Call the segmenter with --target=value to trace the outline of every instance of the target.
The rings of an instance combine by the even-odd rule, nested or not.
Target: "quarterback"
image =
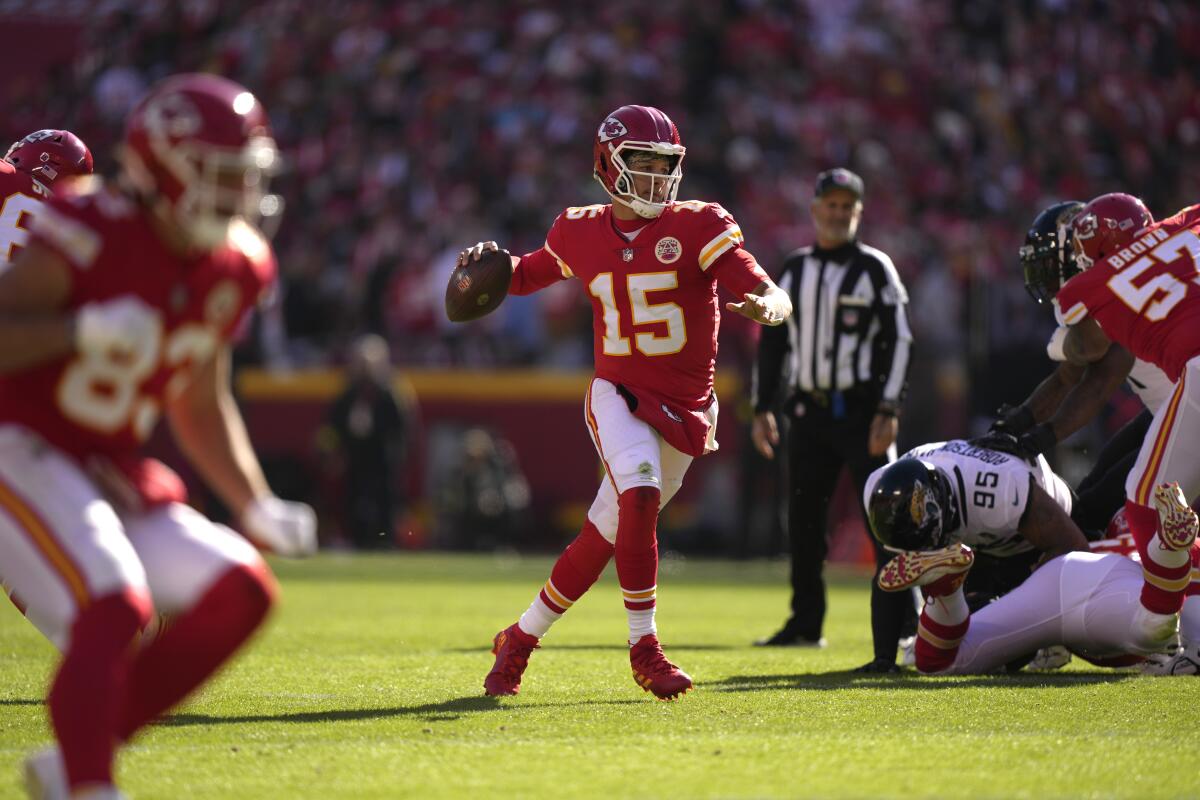
[[[15,262],[0,273],[0,579],[10,586],[31,620],[63,653],[46,701],[57,744],[26,761],[26,778],[34,797],[120,797],[113,785],[114,750],[202,683],[258,628],[274,600],[275,581],[252,543],[185,506],[185,488],[176,473],[139,452],[162,414],[189,462],[236,516],[245,536],[284,555],[304,555],[315,548],[315,520],[310,508],[271,495],[229,390],[229,345],[274,277],[276,260],[256,226],[266,176],[277,156],[265,113],[253,94],[231,81],[208,75],[179,75],[158,83],[130,113],[120,154],[121,173],[113,186],[91,179],[59,190],[37,213],[26,245]],[[138,633],[155,613],[172,616],[172,626],[138,647]]]
[[[791,314],[791,303],[744,248],[741,230],[731,215],[715,203],[676,200],[685,150],[674,122],[657,108],[630,105],[619,108],[603,119],[594,139],[594,175],[612,199],[609,204],[568,208],[556,218],[541,249],[513,259],[512,294],[527,294],[561,280],[577,279],[593,306],[595,376],[586,395],[583,417],[606,472],[580,533],[559,558],[545,584],[521,618],[494,637],[495,663],[484,684],[488,695],[516,694],[531,652],[553,624],[589,589],[613,556],[629,623],[630,658],[635,682],[660,699],[674,698],[692,688],[691,678],[666,658],[658,641],[655,614],[658,558],[655,526],[660,509],[676,493],[692,460],[716,449],[717,398],[712,390],[719,320],[718,283],[738,299],[725,308],[762,324],[779,325]],[[460,253],[460,265],[497,245],[486,241]]]

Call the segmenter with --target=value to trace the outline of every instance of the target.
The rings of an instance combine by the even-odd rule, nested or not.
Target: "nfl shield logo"
[[[623,261],[627,262],[631,262],[633,258],[634,252],[632,248],[627,248],[622,251],[622,255]]]

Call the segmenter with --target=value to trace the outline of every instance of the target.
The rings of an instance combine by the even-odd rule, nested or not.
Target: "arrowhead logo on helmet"
[[[1072,223],[1076,261],[1081,268],[1088,268],[1128,246],[1142,230],[1154,222],[1153,217],[1139,198],[1123,193],[1110,193],[1094,198],[1081,210]]]
[[[626,126],[617,118],[610,116],[601,125],[598,133],[598,137],[601,142],[607,142],[625,135],[628,133]]]
[[[1093,238],[1097,232],[1099,227],[1095,213],[1089,213],[1079,216],[1074,224],[1074,234],[1075,238],[1083,240]]]

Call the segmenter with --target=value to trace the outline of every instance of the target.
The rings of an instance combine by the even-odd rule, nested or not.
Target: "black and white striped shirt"
[[[869,389],[882,407],[897,408],[905,393],[912,336],[906,316],[907,292],[890,258],[881,251],[854,240],[830,251],[812,245],[789,254],[777,284],[790,295],[795,310],[785,325],[763,328],[756,365],[754,395],[756,411],[772,410],[785,384],[784,399],[798,392]]]

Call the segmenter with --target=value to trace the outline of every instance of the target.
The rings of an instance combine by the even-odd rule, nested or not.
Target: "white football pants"
[[[182,504],[172,504],[136,514],[120,515],[75,462],[20,425],[0,426],[0,580],[25,609],[26,616],[59,650],[65,650],[76,614],[90,602],[128,587],[149,590],[157,615],[173,615],[189,609],[232,565],[261,563],[259,553],[247,540]]]
[[[634,416],[613,383],[596,377],[591,384],[585,401],[584,414],[589,433],[607,472],[587,516],[608,542],[615,543],[618,523],[618,494],[635,486],[653,486],[661,492],[660,509],[677,493],[693,458],[669,445],[651,426]],[[710,437],[715,435],[718,405],[715,399],[706,414],[710,425]]]
[[[1120,555],[1073,552],[1047,562],[1016,589],[973,614],[952,667],[938,674],[971,674],[995,672],[1013,660],[1052,645],[1063,645],[1083,657],[1102,658],[1128,654],[1144,655],[1164,651],[1177,630],[1178,615],[1153,614],[1139,603],[1143,579],[1141,565]]]

